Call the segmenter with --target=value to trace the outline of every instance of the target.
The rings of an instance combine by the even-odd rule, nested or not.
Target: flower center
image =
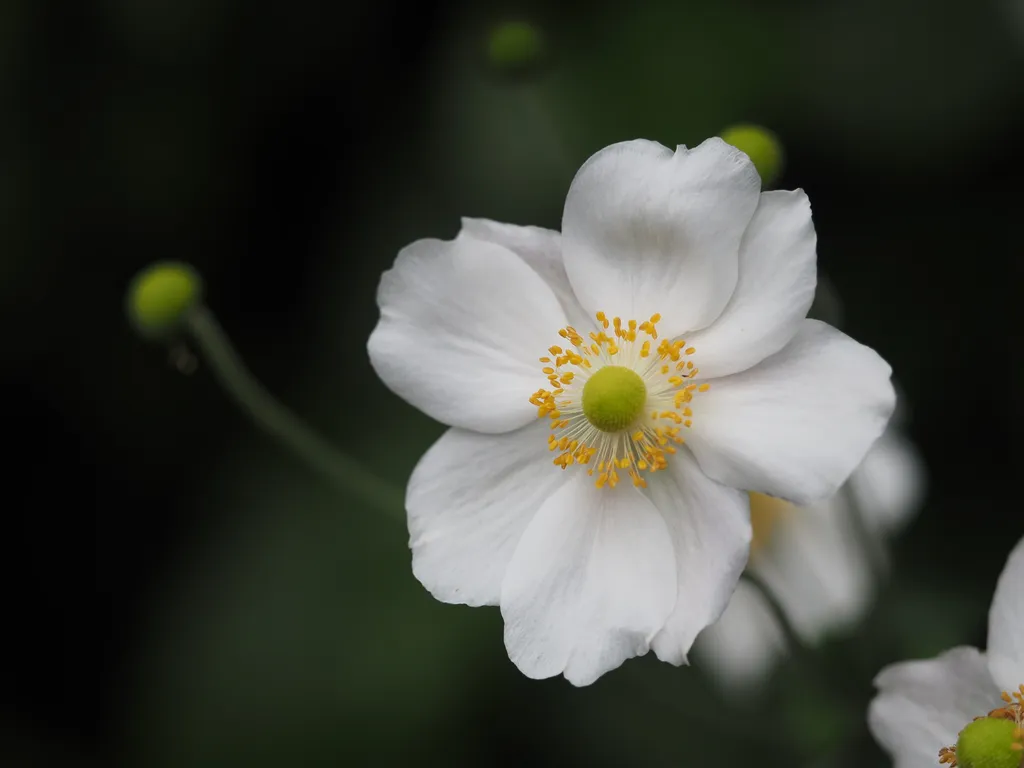
[[[557,332],[571,347],[550,346],[549,355],[539,358],[551,389],[541,388],[531,395],[530,402],[538,408],[538,418],[550,418],[552,433],[548,438],[548,450],[558,453],[552,463],[564,469],[573,464],[586,465],[598,488],[616,487],[622,469],[638,487],[647,487],[640,471],[654,472],[666,468],[668,459],[684,441],[680,431],[691,427],[693,414],[690,404],[695,394],[709,390],[709,384],[693,382],[699,371],[687,358],[696,351],[682,339],[657,341],[658,313],[645,322],[609,320],[603,311],[596,314],[599,330],[589,333],[589,341],[570,325]]]
[[[603,432],[616,432],[629,426],[641,412],[646,401],[647,392],[644,382],[636,372],[624,366],[608,365],[594,373],[587,381],[583,389],[581,401],[584,415],[594,427]]]
[[[1024,764],[1024,683],[1013,693],[1004,692],[1001,697],[1006,705],[993,710],[986,716],[976,718],[959,732],[956,745],[939,750],[939,763],[950,767],[969,768],[1021,768]]]
[[[760,493],[750,492],[750,512],[752,531],[751,553],[752,557],[765,548],[771,540],[781,521],[787,517],[793,511],[794,507],[790,502]]]

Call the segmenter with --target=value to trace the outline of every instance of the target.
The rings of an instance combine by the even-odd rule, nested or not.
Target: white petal
[[[474,605],[498,605],[504,573],[524,530],[545,501],[569,476],[554,464],[546,443],[550,430],[547,419],[504,435],[485,435],[457,429],[448,430],[421,459],[410,478],[406,500],[414,574],[435,598],[444,602]]]
[[[718,621],[702,631],[695,641],[693,651],[698,660],[698,665],[709,669],[715,677],[731,690],[744,692],[764,681],[777,662],[787,652],[784,635],[770,606],[757,588],[741,579],[724,612]]]
[[[681,146],[674,152],[652,141],[629,141],[607,147],[590,158],[578,172],[568,193],[563,216],[563,250],[568,276],[582,305],[588,310],[643,321],[656,312],[664,317],[658,331],[668,337],[707,326],[720,314],[735,289],[740,241],[758,203],[760,180],[747,155],[714,137],[691,151]]]
[[[748,494],[719,484],[705,476],[691,454],[684,448],[669,459],[667,470],[651,476],[648,482],[648,493],[663,516],[671,533],[676,563],[677,594],[674,610],[663,628],[653,640],[652,646],[659,659],[677,665],[687,663],[687,654],[698,633],[720,617],[747,562],[751,535]]]
[[[558,338],[557,333],[567,320],[549,286],[521,259],[506,248],[461,235],[453,241],[420,240],[401,250],[392,269],[383,274],[377,296],[382,315],[368,342],[371,363],[380,377],[395,393],[435,419],[449,425],[481,432],[505,432],[527,424],[537,411],[529,402],[530,395],[546,382],[537,361]]]
[[[849,487],[863,514],[865,522],[871,530],[881,534],[893,534],[919,509],[925,489],[925,470],[923,461],[911,442],[904,437],[890,424],[889,429],[875,442],[862,463],[849,478]]]
[[[534,226],[520,226],[496,222],[485,219],[462,218],[462,232],[477,239],[503,246],[520,256],[549,286],[561,304],[569,323],[581,331],[594,325],[594,318],[584,310],[573,292],[566,273],[562,253],[561,234],[557,231]]]
[[[766,546],[751,555],[751,570],[759,576],[775,597],[801,639],[812,645],[819,643],[827,634],[847,629],[861,620],[869,607],[874,588],[869,563],[852,522],[851,511],[840,494],[810,507],[793,507],[789,513],[778,520]]]
[[[940,748],[955,745],[959,732],[976,716],[984,715],[999,704],[998,696],[986,666],[984,655],[974,648],[957,647],[934,659],[898,663],[885,668],[874,680],[879,691],[869,707],[868,723],[875,737],[894,759],[894,768],[935,768]]]
[[[809,200],[802,190],[764,192],[740,245],[738,282],[730,302],[712,325],[687,337],[687,342],[698,350],[692,359],[704,378],[719,377],[747,369],[783,348],[794,336],[814,300],[816,281],[816,234],[813,226]]]
[[[563,673],[573,685],[588,685],[630,657],[646,654],[651,639],[663,625],[674,604],[676,595],[675,564],[668,529],[656,507],[632,485],[608,489],[595,489],[593,479],[577,469],[573,478],[550,497],[527,528],[508,568],[501,591],[501,610],[505,623],[505,644],[512,661],[529,677],[539,679]]]
[[[804,319],[796,336],[783,350],[747,371],[712,381],[710,389],[693,398],[693,425],[686,439],[706,474],[722,483],[738,488],[759,491],[805,505],[832,495],[858,465],[882,431],[893,409],[895,397],[888,366],[875,352],[825,324]]]
[[[998,582],[990,610],[989,621],[988,654],[992,676],[1002,690],[1013,691],[1024,683],[1024,539],[1021,539],[1011,553]]]

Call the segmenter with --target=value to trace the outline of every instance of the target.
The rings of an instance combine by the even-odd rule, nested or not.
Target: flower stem
[[[565,174],[571,180],[579,165],[573,161],[572,155],[554,116],[551,111],[546,105],[543,95],[538,92],[536,84],[531,83],[521,87],[518,95],[530,116],[538,132],[541,145],[547,144],[560,173]]]
[[[366,504],[397,518],[401,518],[404,506],[402,494],[391,485],[328,443],[309,428],[298,417],[272,396],[246,367],[211,311],[206,306],[198,306],[186,316],[186,327],[202,354],[215,378],[234,402],[256,425],[291,449],[298,457],[341,489]]]
[[[762,578],[748,569],[743,573],[742,578],[746,580],[761,593],[773,614],[782,632],[789,651],[798,663],[810,673],[811,678],[821,685],[825,685],[834,678],[833,672],[827,666],[816,651],[804,641],[796,630],[775,594]]]
[[[787,645],[793,653],[800,655],[811,655],[812,651],[807,646],[796,631],[778,599],[762,578],[748,568],[743,573],[741,577],[757,589],[766,602],[781,630]]]

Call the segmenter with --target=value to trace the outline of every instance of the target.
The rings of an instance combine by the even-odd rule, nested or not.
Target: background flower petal
[[[637,140],[615,144],[596,153],[579,169],[567,195],[562,224],[564,257],[568,276],[582,305],[590,312],[601,311],[643,321],[656,312],[663,316],[662,335],[670,336],[705,327],[719,315],[735,289],[740,241],[758,203],[760,180],[750,160],[740,151],[713,137],[692,150],[681,146],[674,152],[655,142]]]
[[[747,693],[749,688],[762,682],[771,672],[775,664],[787,651],[782,630],[771,608],[757,587],[741,579],[721,617],[698,635],[692,649],[699,666],[707,669],[732,692]]]
[[[779,519],[766,546],[752,555],[750,567],[766,584],[800,637],[809,644],[818,644],[829,632],[845,630],[861,619],[868,608],[874,590],[869,563],[852,521],[850,509],[841,493],[808,507],[793,507],[790,513]]]
[[[391,390],[435,419],[449,425],[481,432],[504,432],[525,425],[537,411],[528,401],[530,394],[546,383],[537,361],[558,338],[557,331],[566,324],[565,315],[547,283],[519,257],[504,247],[461,235],[452,241],[428,239],[415,242],[401,250],[392,269],[383,274],[377,296],[382,315],[368,342],[371,365]]]
[[[875,352],[825,324],[804,319],[795,338],[782,350],[748,371],[712,381],[710,389],[693,399],[693,426],[686,439],[705,472],[715,480],[734,487],[763,492],[804,505],[831,495],[850,476],[884,428],[895,404],[889,365]]]
[[[984,655],[975,648],[958,646],[933,659],[897,663],[884,668],[874,681],[879,691],[869,707],[868,722],[874,736],[893,758],[895,768],[935,768],[940,748],[955,744],[959,731],[975,717],[985,714],[999,704],[998,694],[988,672]]]
[[[783,348],[794,336],[814,300],[817,268],[816,235],[811,216],[810,202],[802,190],[790,191],[772,191],[763,193],[740,245],[738,278],[735,291],[721,315],[709,327],[689,335],[686,341],[697,349],[693,360],[705,378],[719,377],[747,369]]]
[[[688,651],[699,632],[718,619],[727,604],[747,561],[751,536],[748,494],[725,486],[707,477],[689,452],[684,448],[669,459],[667,469],[649,478],[648,494],[664,518],[671,535],[675,553],[677,590],[675,606],[664,627],[653,640],[652,646],[659,659],[678,665],[686,663]]]
[[[1013,549],[998,581],[990,610],[989,621],[988,651],[991,674],[1002,690],[1013,691],[1024,683],[1024,537]]]
[[[562,673],[573,685],[588,685],[627,659],[647,652],[650,641],[671,612],[676,596],[675,561],[666,524],[656,507],[633,486],[597,490],[591,477],[580,471],[572,481],[561,486],[545,503],[526,530],[508,568],[501,592],[501,610],[505,623],[505,643],[511,660],[530,678],[546,678]]]
[[[450,428],[419,461],[410,479],[406,498],[414,574],[435,598],[444,602],[475,605],[498,605],[502,579],[522,534],[540,506],[569,477],[553,463],[545,441],[550,433],[547,419],[503,435],[488,435]]]
[[[873,445],[858,468],[850,475],[848,486],[863,515],[865,523],[875,532],[882,534],[892,534],[898,531],[918,509],[923,499],[926,486],[926,472],[923,461],[912,443],[891,425]]]

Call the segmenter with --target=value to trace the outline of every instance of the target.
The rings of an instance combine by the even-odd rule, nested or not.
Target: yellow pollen
[[[550,355],[539,358],[548,385],[531,394],[528,401],[537,409],[538,417],[550,420],[551,433],[547,440],[548,449],[555,454],[553,463],[562,469],[583,464],[598,488],[614,488],[620,480],[618,470],[622,470],[634,486],[646,488],[647,482],[641,473],[662,471],[683,440],[679,431],[692,425],[695,411],[689,406],[698,392],[708,391],[709,385],[694,380],[700,371],[680,356],[696,352],[681,339],[659,339],[657,326],[662,316],[657,313],[642,321],[597,313],[595,330],[585,330],[583,334],[570,325],[557,331],[568,346],[553,345],[547,350]]]

